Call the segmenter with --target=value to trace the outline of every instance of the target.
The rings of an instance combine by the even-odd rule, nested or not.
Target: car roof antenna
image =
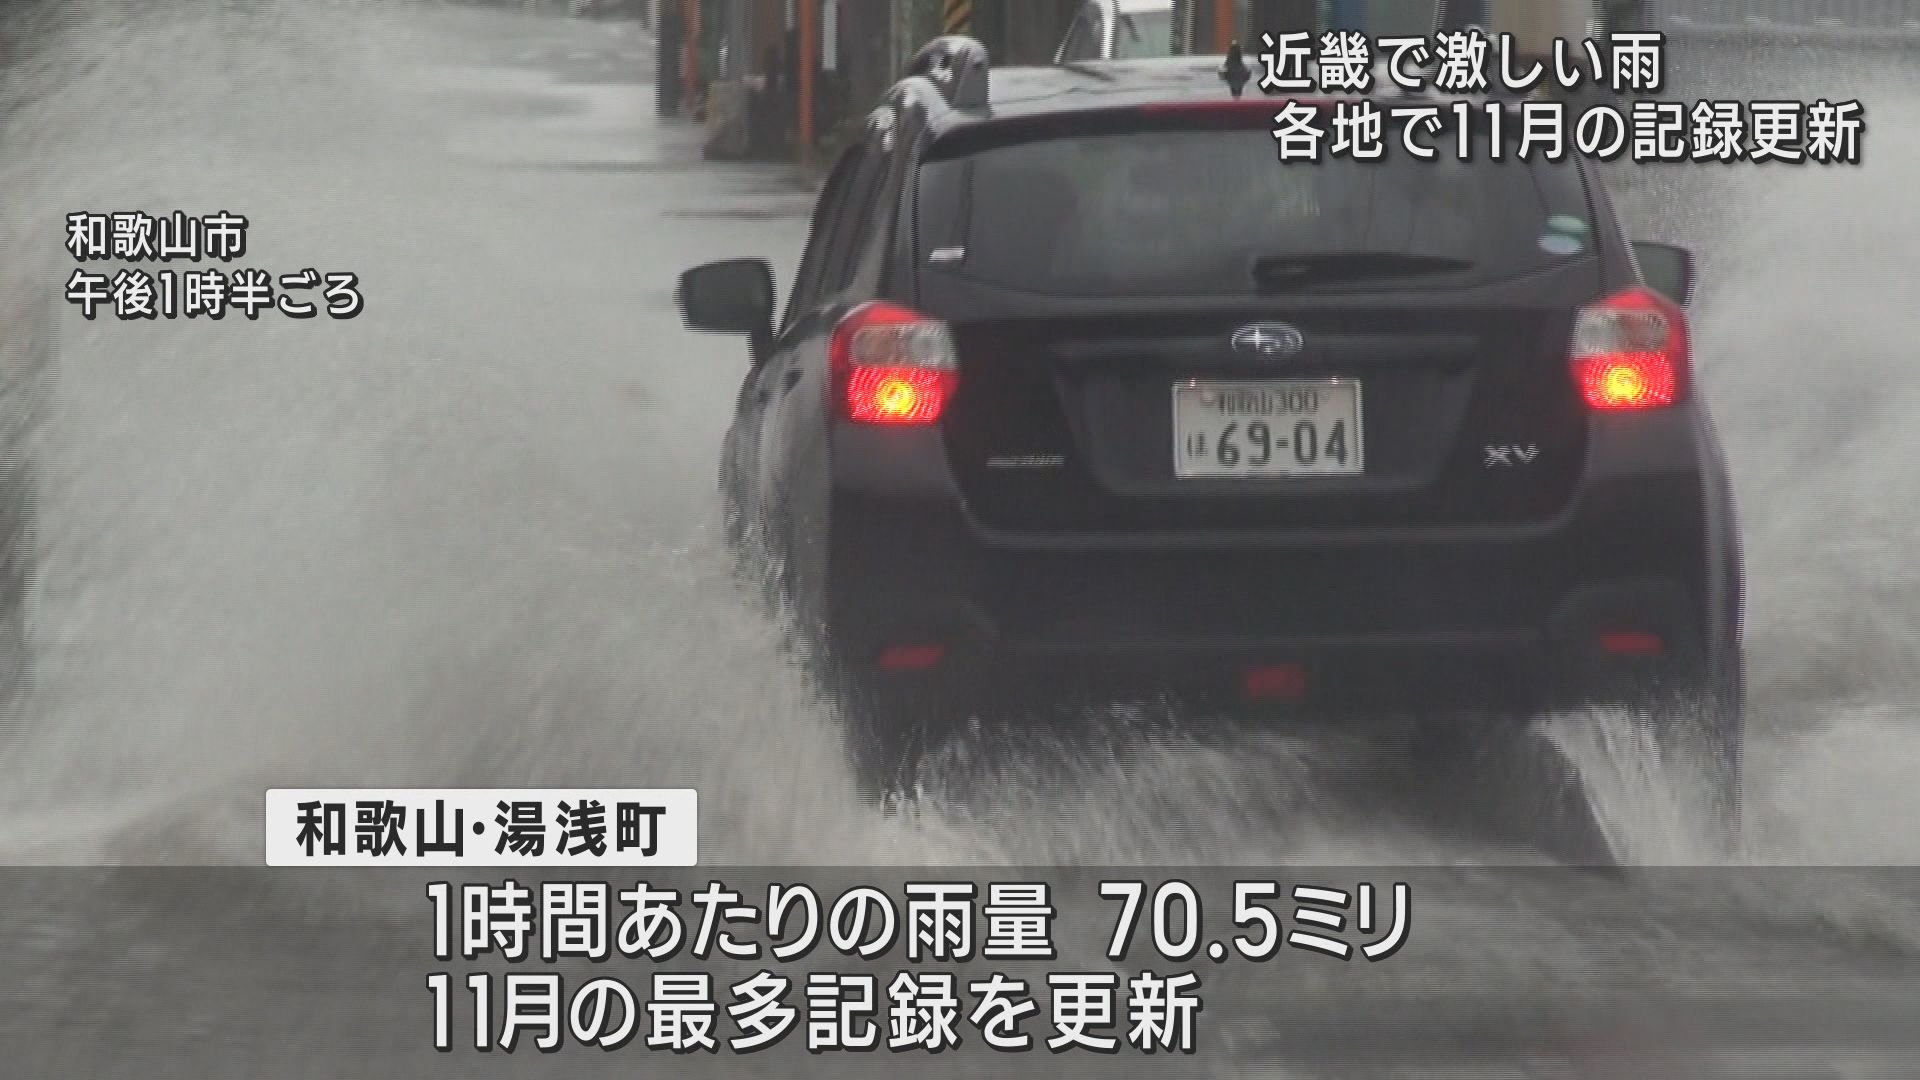
[[[1242,47],[1236,40],[1228,45],[1225,62],[1219,72],[1220,77],[1228,86],[1234,98],[1240,98],[1247,83],[1251,78],[1251,71],[1245,62]]]

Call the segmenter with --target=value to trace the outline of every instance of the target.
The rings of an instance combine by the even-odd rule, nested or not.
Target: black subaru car
[[[682,273],[677,300],[691,329],[746,335],[751,355],[720,469],[729,543],[797,615],[799,650],[841,703],[853,763],[869,786],[899,785],[924,746],[983,710],[1090,694],[1108,701],[1148,692],[1231,702],[1264,699],[1326,715],[1414,706],[1440,747],[1458,715],[1522,717],[1562,705],[1617,704],[1661,710],[1656,724],[1707,751],[1714,794],[1734,806],[1740,763],[1742,568],[1727,470],[1692,365],[1687,314],[1694,264],[1683,248],[1627,240],[1593,164],[1495,146],[1520,128],[1434,98],[1445,123],[1393,131],[1377,161],[1334,154],[1282,160],[1275,125],[1282,102],[1222,79],[1219,59],[1182,57],[992,70],[976,41],[951,37],[929,44],[831,171],[782,312],[767,261],[731,258]],[[1312,97],[1297,106],[1336,111],[1355,99]]]

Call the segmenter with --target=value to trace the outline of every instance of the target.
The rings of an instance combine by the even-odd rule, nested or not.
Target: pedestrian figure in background
[[[752,157],[764,160],[777,159],[786,152],[791,108],[791,85],[787,78],[788,68],[777,45],[769,44],[762,50],[758,72],[749,79],[749,152]]]

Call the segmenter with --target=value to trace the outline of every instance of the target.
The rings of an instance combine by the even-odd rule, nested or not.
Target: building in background
[[[997,64],[1046,63],[1075,8],[1077,0],[660,0],[660,79],[676,85],[660,95],[662,115],[690,115],[709,125],[709,152],[717,157],[798,158],[831,154],[849,124],[857,124],[925,42],[947,31],[969,33],[985,41]],[[802,50],[802,26],[811,28],[811,50]]]
[[[996,65],[1048,63],[1085,0],[649,0],[660,38],[659,96],[662,115],[690,115],[734,130],[715,133],[715,148],[732,154],[786,160],[825,160],[835,151],[850,124],[858,124],[919,48],[942,32],[967,32],[986,43]],[[1261,31],[1357,29],[1375,36],[1417,35],[1488,18],[1487,0],[1174,0],[1174,49],[1186,53],[1215,54],[1227,40],[1257,43]],[[1816,25],[1827,32],[1838,26],[1877,38],[1899,35],[1920,38],[1920,0],[1598,0],[1600,22],[1613,28],[1701,33],[1728,26],[1750,34],[1778,26],[1782,35]],[[722,108],[709,108],[716,92]]]

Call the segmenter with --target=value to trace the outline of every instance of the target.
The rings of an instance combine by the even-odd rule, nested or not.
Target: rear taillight
[[[1587,406],[1598,411],[1629,411],[1661,408],[1675,404],[1683,393],[1690,363],[1690,349],[1684,310],[1652,290],[1635,286],[1582,309],[1575,320],[1571,361],[1574,377]]]
[[[856,422],[882,424],[930,424],[937,421],[958,384],[957,354],[948,325],[893,303],[872,302],[855,307],[837,326],[831,338],[830,353],[838,395],[843,403],[846,418]]]
[[[1242,692],[1246,697],[1261,700],[1294,700],[1304,697],[1307,691],[1308,675],[1305,667],[1299,663],[1262,664],[1242,671]]]
[[[1658,635],[1647,631],[1629,630],[1609,630],[1598,635],[1598,642],[1602,650],[1612,655],[1638,657],[1651,657],[1661,655],[1665,650],[1665,641]]]
[[[947,651],[943,644],[908,644],[891,646],[883,650],[879,658],[879,665],[883,670],[900,671],[914,671],[932,669],[943,660]]]

